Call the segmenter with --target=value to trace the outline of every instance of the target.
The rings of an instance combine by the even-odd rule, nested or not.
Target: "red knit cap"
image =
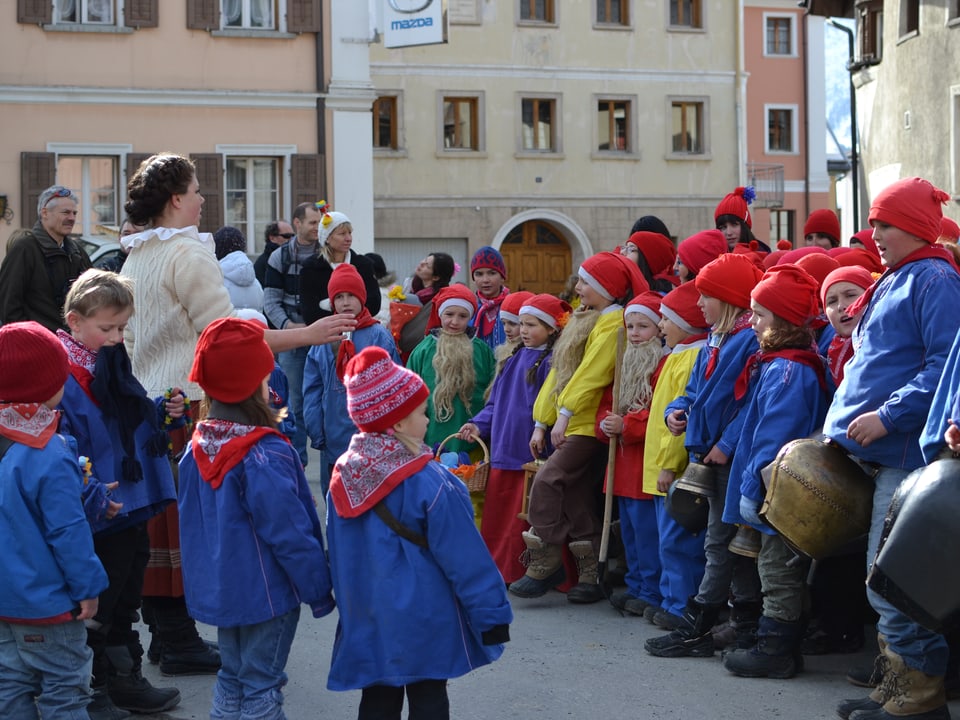
[[[705,266],[695,279],[696,289],[703,295],[715,298],[739,308],[746,309],[750,308],[750,293],[763,275],[762,271],[745,255],[727,253]]]
[[[805,223],[803,232],[804,236],[816,233],[827,235],[831,240],[834,246],[838,245],[841,233],[840,223],[836,213],[828,209],[819,209],[813,211],[808,217]]]
[[[639,231],[632,234],[627,242],[636,246],[644,258],[652,274],[657,275],[671,271],[676,259],[677,251],[672,242],[660,233],[645,231]]]
[[[799,259],[795,264],[809,273],[820,285],[828,274],[840,267],[837,260],[825,254],[810,254]]]
[[[942,205],[949,200],[949,195],[919,176],[900,180],[890,185],[878,194],[871,206],[868,219],[871,225],[877,221],[891,225],[929,243],[935,243],[940,234],[940,225],[942,217]]]
[[[808,273],[797,265],[778,265],[767,271],[751,293],[752,300],[793,325],[804,326],[819,314],[818,293],[818,282]]]
[[[788,251],[782,256],[777,264],[794,264],[802,258],[808,255],[817,254],[828,255],[828,251],[818,246],[806,246]]]
[[[869,271],[862,267],[858,266],[850,266],[848,267],[841,267],[828,274],[821,284],[820,297],[822,306],[826,308],[826,298],[829,288],[833,285],[839,282],[848,282],[865,289],[869,288],[874,282],[873,276]]]
[[[274,356],[264,339],[264,327],[257,322],[230,317],[213,321],[202,332],[197,343],[193,365],[189,375],[189,381],[198,383],[209,397],[225,403],[238,403],[252,396],[274,369]]]
[[[458,283],[443,288],[436,293],[432,299],[433,307],[427,326],[427,331],[441,326],[440,317],[444,310],[452,306],[463,307],[472,315],[477,311],[476,295],[464,285]]]
[[[745,222],[748,227],[752,228],[752,220],[747,206],[756,198],[754,187],[746,186],[748,187],[738,187],[733,192],[726,195],[716,207],[714,217],[717,222],[722,215],[731,215]]]
[[[780,250],[776,250],[767,254],[763,259],[764,271],[769,269],[782,262],[782,258],[786,255],[788,251]]]
[[[0,328],[0,402],[17,403],[43,403],[54,397],[65,385],[69,370],[66,350],[54,334],[35,321],[7,323]]]
[[[948,217],[944,216],[941,221],[940,236],[945,237],[955,242],[957,242],[960,237],[960,226],[955,221]]]
[[[337,295],[344,292],[356,296],[360,301],[361,305],[365,305],[367,300],[367,292],[362,278],[357,270],[353,265],[346,263],[341,263],[334,269],[327,286],[328,294],[331,304]]]
[[[520,309],[525,302],[535,296],[532,292],[525,291],[510,292],[500,305],[499,315],[501,320],[507,320],[516,323],[520,323],[519,314]]]
[[[697,334],[705,331],[709,326],[698,303],[700,295],[694,283],[688,282],[677,287],[661,299],[661,314],[689,334]]]
[[[608,300],[617,301],[636,295],[650,289],[636,263],[618,253],[608,252],[600,252],[586,259],[580,267],[579,276],[589,285]]]
[[[873,237],[873,228],[867,228],[856,232],[851,238],[851,245],[853,248],[852,241],[855,239],[868,251],[875,255],[879,260],[879,250]]]
[[[369,346],[352,358],[347,364],[344,380],[347,396],[347,405],[349,416],[360,430],[366,432],[385,432],[409,415],[430,396],[424,381],[415,373],[393,362],[386,350],[378,346]]]
[[[694,234],[681,242],[677,250],[680,261],[691,273],[696,274],[707,264],[727,252],[728,248],[727,242],[722,232],[715,229],[710,229]]]
[[[882,273],[885,269],[878,256],[862,248],[851,248],[849,252],[839,255],[834,258],[841,267],[850,266],[860,266],[872,273]]]
[[[663,297],[659,293],[648,291],[638,295],[629,301],[624,309],[624,323],[628,314],[638,313],[644,315],[655,324],[659,323],[661,316],[660,307]]]
[[[550,294],[537,294],[526,301],[519,311],[519,315],[532,315],[555,329],[562,329],[565,325],[572,310],[571,306],[566,302]]]

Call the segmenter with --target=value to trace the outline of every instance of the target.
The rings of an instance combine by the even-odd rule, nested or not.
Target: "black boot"
[[[723,665],[729,672],[742,677],[767,677],[784,679],[793,677],[798,671],[797,653],[801,632],[801,622],[782,622],[764,615],[759,620],[756,645],[749,649],[738,648],[723,655]]]
[[[195,621],[188,615],[183,598],[170,598],[163,602],[157,603],[154,607],[155,618],[161,644],[159,665],[161,673],[168,676],[205,674],[215,674],[220,668],[219,652],[211,648],[198,634]]]
[[[758,601],[748,602],[733,601],[728,622],[724,625],[714,628],[712,632],[715,648],[722,650],[753,647],[757,641],[757,632],[759,619],[762,614],[762,602]]]
[[[691,596],[683,613],[683,621],[680,627],[666,635],[646,640],[644,648],[652,655],[660,657],[709,657],[713,655],[714,647],[711,629],[717,620],[721,607],[704,605],[696,602]]]
[[[106,653],[112,667],[108,683],[108,690],[110,698],[116,706],[140,714],[151,714],[167,711],[177,706],[181,700],[179,691],[175,688],[156,688],[141,674],[141,664],[143,651],[138,642],[135,647],[125,646],[111,646],[106,648]]]
[[[124,720],[131,717],[131,713],[116,706],[113,702],[108,693],[106,684],[98,684],[95,680],[92,689],[92,698],[86,709],[90,720]]]

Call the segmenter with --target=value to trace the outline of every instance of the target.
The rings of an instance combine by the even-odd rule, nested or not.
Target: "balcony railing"
[[[782,208],[784,201],[784,168],[783,164],[763,163],[747,163],[748,184],[752,185],[756,192],[756,198],[753,206],[760,208]]]

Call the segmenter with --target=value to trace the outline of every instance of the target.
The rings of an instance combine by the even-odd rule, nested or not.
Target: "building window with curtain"
[[[794,121],[795,116],[793,108],[777,107],[767,107],[767,152],[778,153],[796,153]]]
[[[793,55],[792,28],[793,24],[791,17],[767,17],[765,25],[765,54],[769,56],[789,56]]]
[[[555,23],[554,0],[520,0],[520,21],[527,23]]]
[[[476,151],[480,149],[479,124],[479,100],[475,97],[443,97],[442,103],[443,141],[443,150],[465,150]]]
[[[223,28],[238,29],[273,30],[277,29],[277,0],[221,0],[221,15]]]
[[[704,103],[700,101],[674,100],[671,104],[671,141],[672,153],[679,155],[699,155],[705,153],[704,132]]]
[[[54,0],[54,23],[75,24],[94,24],[113,25],[117,23],[116,0]]]
[[[383,150],[398,150],[398,101],[396,96],[380,96],[374,101],[372,109],[373,119],[373,148]]]
[[[702,28],[701,0],[670,0],[669,4],[670,8],[669,24],[673,27],[688,28]]]
[[[631,101],[624,99],[599,98],[597,102],[597,120],[598,136],[595,150],[602,152],[621,153],[628,153],[633,152],[633,145],[631,135]]]
[[[262,251],[262,228],[279,217],[283,217],[280,206],[281,191],[280,183],[282,159],[271,157],[244,157],[230,156],[226,158],[224,223],[236,227],[247,237],[248,254]]]
[[[120,210],[121,200],[119,189],[119,158],[115,156],[102,156],[70,155],[62,154],[57,157],[56,173],[57,183],[72,189],[79,199],[78,215],[73,233],[88,237],[115,237],[122,219]]]
[[[552,98],[521,98],[521,112],[522,134],[521,149],[525,152],[557,152],[556,108],[557,102]]]

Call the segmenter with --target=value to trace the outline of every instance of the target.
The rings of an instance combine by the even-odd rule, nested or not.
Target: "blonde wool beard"
[[[471,338],[464,333],[451,334],[441,330],[437,340],[437,348],[432,363],[437,379],[437,385],[432,394],[436,418],[439,422],[444,422],[453,417],[455,398],[459,396],[465,408],[470,410],[472,395],[475,386],[476,378],[473,362],[473,350]]]
[[[600,310],[578,310],[572,314],[556,342],[552,356],[552,367],[555,372],[555,384],[554,393],[558,397],[562,392],[583,360],[586,344],[589,337],[600,316]]]
[[[652,395],[651,378],[662,356],[662,345],[658,336],[638,345],[629,344],[625,349],[621,366],[619,396],[617,400],[617,414],[623,415],[649,408]]]

